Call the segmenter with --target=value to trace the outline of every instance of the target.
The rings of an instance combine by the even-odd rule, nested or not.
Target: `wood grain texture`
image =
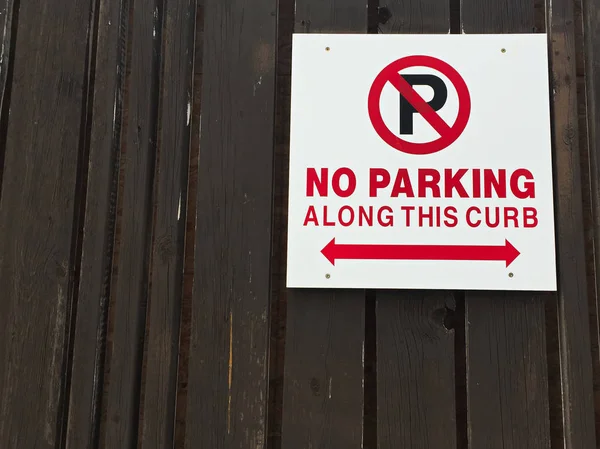
[[[563,425],[564,447],[568,449],[595,447],[594,411],[591,350],[590,342],[582,200],[578,117],[574,15],[574,3],[568,0],[547,0],[547,16],[551,70],[551,102],[553,117],[553,141],[555,165],[555,190],[557,246],[559,277],[558,314],[563,412]],[[595,144],[590,143],[590,153],[598,150],[593,148]],[[588,91],[588,98],[593,98],[594,91]],[[587,78],[593,78],[593,70],[591,76],[588,71]],[[591,128],[590,138],[596,129]],[[591,20],[598,21],[598,15]]]
[[[545,328],[545,301],[549,297],[513,292],[469,292],[465,295],[468,414],[468,434],[470,447],[501,448],[518,448],[523,447],[548,448],[550,444],[549,432],[548,377],[547,370]],[[490,2],[483,2],[476,0],[463,0],[461,12],[461,28],[466,33],[523,33],[532,32],[534,28],[534,3],[528,0],[502,0]]]
[[[288,290],[287,327],[285,354],[282,430],[282,448],[299,449],[309,447],[327,447],[333,449],[357,449],[362,447],[363,405],[365,295],[364,291],[323,290],[319,291]],[[316,0],[296,0],[295,32],[330,33],[367,33],[367,0],[348,0],[343,2]]]
[[[412,293],[382,292],[377,295],[377,382],[378,410],[378,447],[382,449],[394,449],[404,447],[418,449],[436,448],[441,449],[456,449],[456,420],[455,391],[454,332],[446,329],[443,324],[448,310],[456,307],[451,294],[443,296],[434,292],[430,294],[417,292]]]
[[[186,448],[263,448],[266,438],[266,420],[270,279],[274,99],[277,3],[273,0],[261,0],[250,3],[242,0],[207,0],[205,4],[201,133],[199,153],[196,225],[195,272],[192,306],[186,441]]]
[[[4,161],[6,145],[6,134],[8,119],[8,113],[9,109],[14,57],[14,44],[16,29],[16,21],[12,21],[15,15],[14,0],[3,0],[0,4],[0,99],[0,199],[2,194],[2,182],[4,166]]]
[[[122,447],[132,449],[137,447],[143,346],[148,292],[151,236],[153,183],[155,166],[157,133],[159,61],[161,44],[160,37],[162,12],[156,2],[130,2],[130,12],[126,94],[124,99],[125,123],[121,145],[121,180],[119,188],[120,218],[118,225],[119,237],[115,250],[114,262],[117,268],[112,282],[109,324],[112,334],[107,346],[107,374],[105,383],[104,406],[106,418],[101,438],[101,446],[107,448]]]
[[[407,2],[399,0],[391,0],[380,4],[380,6],[385,6],[389,12],[389,18],[379,26],[379,32],[385,34],[397,34],[401,33],[416,34],[444,34],[450,32],[450,2],[438,0],[424,0],[417,2]]]
[[[85,215],[83,220],[82,255],[79,277],[78,304],[75,324],[69,409],[66,445],[67,449],[92,449],[98,445],[101,396],[102,392],[107,311],[111,276],[116,207],[123,101],[123,83],[125,71],[125,41],[128,19],[128,1],[118,2],[102,1],[95,13],[95,45],[92,49],[93,67],[93,95],[90,106],[91,114],[87,139],[89,140],[89,163],[87,167],[87,186]]]
[[[436,292],[376,291],[377,333],[377,362],[378,444],[380,449],[395,449],[401,447],[451,449],[456,448],[455,364],[454,353],[454,331],[444,328],[444,318],[457,307],[450,294]],[[381,33],[448,33],[450,29],[450,2],[442,0],[430,0],[419,2],[406,2],[396,0],[385,4],[391,16],[388,21],[379,27]],[[430,426],[435,421],[435,427]]]
[[[295,19],[295,27],[294,31],[297,33],[366,33],[368,21],[367,10],[368,0],[348,0],[341,2],[333,0],[317,1],[319,0],[304,0],[296,2]]]
[[[174,449],[184,449],[185,443],[185,433],[187,418],[187,396],[189,381],[189,359],[191,324],[191,305],[193,292],[196,209],[196,199],[198,176],[198,151],[200,139],[202,67],[204,14],[203,2],[197,2],[196,7],[193,82],[193,94],[190,129],[191,127],[189,168],[186,222],[183,296],[181,304],[181,314],[178,369],[177,376],[176,420],[174,440]]]
[[[579,105],[580,117],[584,116],[587,120],[587,141],[589,176],[589,201],[591,210],[588,214],[586,222],[590,224],[587,230],[586,248],[588,252],[588,266],[593,274],[592,279],[588,279],[588,285],[593,284],[589,298],[592,306],[590,312],[594,316],[591,325],[591,331],[594,368],[594,392],[596,408],[596,428],[600,429],[600,385],[598,378],[600,374],[600,274],[600,232],[600,122],[600,57],[600,5],[596,2],[587,1],[582,4],[583,27],[582,31],[585,47],[576,49],[580,55],[578,59],[585,62],[580,66],[585,66],[585,95],[586,101]]]
[[[289,159],[291,75],[292,37],[294,29],[295,0],[278,0],[278,8],[276,84],[275,148],[273,178],[273,245],[271,263],[272,284],[269,361],[269,391],[267,448],[272,449],[281,449],[285,349],[287,303],[286,272],[287,246],[287,234]]]
[[[362,358],[364,334],[355,328],[364,322],[364,294],[360,291],[333,291],[328,298],[320,291],[303,291],[300,298],[295,290],[289,293],[286,345],[282,439],[282,448],[297,449],[326,447],[333,449],[348,449],[361,448],[362,438],[363,389],[362,384],[363,376]],[[308,322],[314,323],[309,330]]]
[[[463,33],[530,33],[535,31],[534,8],[534,1],[516,0],[503,0],[499,1],[487,0],[483,1],[479,0],[463,0],[461,4],[461,28]]]
[[[162,40],[160,94],[159,104],[160,126],[158,141],[155,189],[153,244],[150,280],[150,295],[148,304],[145,376],[143,395],[144,406],[141,430],[141,449],[162,449],[172,445],[174,434],[181,305],[183,289],[183,273],[189,156],[191,111],[193,94],[192,90],[196,7],[195,0],[175,2],[163,1],[163,18],[160,36]]]
[[[463,33],[529,33],[533,31],[535,23],[534,18],[534,3],[526,0],[505,0],[497,1],[463,0],[461,7],[461,22]]]
[[[530,293],[512,293],[496,294],[495,301],[477,300],[470,298],[466,312],[467,334],[467,370],[469,447],[491,449],[550,448],[549,429],[547,371],[544,308],[539,306],[544,302],[544,297],[532,297]],[[489,316],[502,320],[502,325],[481,318]]]
[[[76,257],[74,247],[78,230],[74,224],[80,205],[75,199],[78,180],[78,164],[83,152],[80,136],[87,95],[90,2],[66,3],[59,1],[29,1],[19,3],[18,14],[11,19],[20,25],[18,33],[12,35],[15,58],[7,63],[13,67],[4,82],[10,83],[11,93],[10,116],[2,118],[6,121],[4,171],[0,204],[0,392],[0,447],[8,449],[53,449],[61,445],[67,394],[65,386],[68,375],[68,344],[74,297],[73,286]]]

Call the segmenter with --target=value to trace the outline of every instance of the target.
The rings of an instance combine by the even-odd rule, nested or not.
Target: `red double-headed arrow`
[[[320,252],[334,265],[336,260],[342,259],[365,260],[434,260],[457,261],[505,261],[507,268],[521,253],[506,239],[504,245],[422,245],[378,244],[336,244],[334,237]]]

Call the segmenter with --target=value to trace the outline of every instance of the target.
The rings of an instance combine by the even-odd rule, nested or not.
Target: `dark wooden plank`
[[[150,282],[151,286],[147,317],[147,331],[143,421],[141,432],[141,447],[145,449],[161,449],[172,446],[174,434],[181,305],[183,289],[183,272],[191,115],[193,92],[192,92],[196,6],[195,0],[164,2],[163,21],[161,36],[163,40],[160,105],[160,128],[158,142],[158,152],[152,262]]]
[[[284,373],[287,302],[286,273],[287,245],[287,227],[288,201],[287,182],[289,175],[289,160],[291,77],[292,38],[294,27],[295,0],[278,0],[278,12],[276,76],[276,93],[275,148],[273,178],[274,191],[273,196],[273,244],[271,264],[272,284],[269,361],[269,391],[267,448],[272,449],[282,449],[282,434]]]
[[[110,288],[112,255],[115,223],[122,112],[123,80],[125,72],[125,38],[127,31],[128,14],[127,1],[102,1],[95,15],[96,41],[92,71],[94,83],[88,136],[89,142],[89,164],[87,168],[87,188],[85,213],[81,246],[82,256],[79,277],[78,304],[74,331],[69,413],[66,441],[66,447],[70,449],[91,449],[96,447],[99,435],[100,403],[102,390],[107,311]]]
[[[549,295],[539,296],[529,294],[494,292],[470,292],[466,294],[465,307],[467,366],[468,420],[469,446],[490,448],[526,447],[549,448],[549,415],[545,328],[545,308],[544,301]],[[525,33],[534,31],[534,2],[527,0],[498,0],[492,1],[464,0],[461,8],[462,30],[467,33]]]
[[[444,325],[447,309],[455,309],[455,303],[451,295],[443,296],[434,292],[429,295],[418,292],[401,294],[392,291],[377,293],[377,362],[378,432],[378,447],[384,449],[407,447],[416,449],[439,448],[456,448],[456,427],[454,343],[454,332],[446,329]]]
[[[553,141],[555,164],[555,198],[557,222],[557,247],[559,275],[558,314],[563,412],[563,428],[564,448],[571,449],[596,446],[593,393],[591,345],[589,330],[589,313],[587,289],[579,139],[574,12],[574,2],[567,0],[547,0],[547,16],[552,85]],[[588,90],[588,98],[599,93]],[[592,73],[588,72],[587,78],[593,78],[593,64]],[[591,138],[596,129],[591,128]],[[597,23],[597,14],[592,20]],[[587,35],[588,42],[592,35]],[[590,152],[594,151],[591,143]],[[586,51],[594,51],[588,47]]]
[[[426,0],[419,2],[409,3],[398,0],[391,0],[380,4],[388,10],[379,16],[387,16],[385,22],[379,25],[379,32],[386,34],[408,33],[409,34],[442,34],[450,32],[450,1]]]
[[[190,144],[191,149],[189,162],[185,244],[184,257],[183,294],[181,304],[181,314],[178,369],[177,374],[176,420],[174,440],[174,449],[183,449],[185,444],[185,431],[187,419],[187,396],[189,380],[189,359],[191,324],[191,306],[193,291],[196,208],[196,199],[198,176],[198,151],[200,139],[202,70],[203,38],[204,15],[203,2],[197,2],[196,6],[193,81],[193,95],[190,127],[191,131]]]
[[[4,166],[4,160],[6,144],[6,133],[8,118],[8,110],[10,103],[10,81],[12,78],[12,70],[13,64],[9,64],[14,58],[11,52],[14,54],[14,41],[13,34],[16,29],[13,22],[14,10],[14,0],[3,0],[0,7],[0,100],[0,128],[1,132],[0,137],[0,198],[2,193],[2,182]]]
[[[160,39],[162,12],[157,1],[131,3],[130,12],[127,72],[128,84],[125,89],[123,138],[121,144],[121,176],[118,202],[120,217],[117,227],[118,237],[113,262],[117,266],[112,283],[109,322],[111,337],[107,345],[107,363],[104,400],[106,419],[101,438],[101,447],[110,448],[119,447],[136,448],[138,440],[139,410],[146,311],[149,282],[150,247],[152,239],[152,199],[157,140],[158,84],[161,41]]]
[[[327,295],[320,291],[291,291],[288,297],[283,417],[282,430],[282,448],[297,449],[326,447],[331,449],[360,448],[362,441],[363,390],[362,385],[363,376],[362,357],[364,341],[363,327],[364,319],[364,294],[360,291],[334,291]]]
[[[456,445],[455,364],[454,355],[454,331],[446,329],[444,322],[446,315],[454,310],[456,305],[451,295],[437,292],[376,291],[377,333],[377,370],[378,442],[380,449],[395,449],[399,447],[453,449]],[[390,17],[388,21],[379,26],[382,33],[448,33],[450,29],[450,2],[443,0],[429,0],[417,3],[396,0],[385,4]]]
[[[465,320],[468,326],[467,341],[467,355],[469,447],[496,448],[550,448],[546,348],[545,331],[545,318],[543,305],[544,297],[533,297],[528,293],[512,293],[495,294],[494,299],[469,297]],[[495,322],[487,316],[497,317],[502,323]]]
[[[472,0],[463,0],[461,7],[461,27],[464,33],[530,33],[534,31],[534,1],[518,0],[486,1]]]
[[[591,212],[588,212],[588,226],[587,233],[590,238],[585,242],[588,249],[588,265],[593,275],[588,281],[588,285],[592,284],[592,288],[587,291],[596,291],[588,296],[592,306],[590,312],[594,314],[593,320],[591,324],[592,350],[594,366],[593,374],[595,387],[596,423],[600,422],[600,398],[597,393],[600,388],[599,378],[600,374],[600,256],[600,198],[600,122],[600,58],[600,5],[596,2],[582,2],[584,49],[579,48],[580,52],[584,53],[581,59],[585,61],[581,66],[585,65],[585,95],[586,101],[580,104],[580,118],[582,105],[585,109],[585,117],[587,121],[587,140],[590,193],[589,200]],[[594,251],[589,251],[590,246]]]
[[[284,378],[282,431],[282,447],[293,449],[309,447],[328,447],[332,449],[349,449],[362,447],[363,406],[365,290],[344,291],[328,290],[317,291],[289,290],[288,294]],[[332,33],[367,33],[367,2],[363,0],[350,0],[343,2],[316,0],[296,0],[295,32]],[[278,101],[289,101],[283,97]]]
[[[266,439],[266,422],[270,279],[274,99],[277,1],[273,0],[248,2],[228,0],[207,0],[204,4],[205,21],[204,32],[201,138],[199,152],[194,289],[192,302],[186,444],[190,448],[262,448]]]
[[[10,61],[6,82],[11,88],[10,116],[6,117],[5,166],[0,204],[0,361],[0,447],[10,449],[53,448],[62,446],[65,407],[68,399],[65,386],[68,375],[68,343],[74,297],[72,285],[77,256],[75,249],[77,227],[73,224],[81,206],[76,198],[79,159],[85,152],[80,137],[87,95],[90,2],[66,3],[59,1],[29,1],[20,3],[17,16],[12,17],[13,24],[19,23],[18,33],[10,35],[14,45],[14,61]]]

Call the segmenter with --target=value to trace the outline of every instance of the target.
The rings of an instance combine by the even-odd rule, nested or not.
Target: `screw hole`
[[[328,272],[325,276],[326,279],[330,279],[331,276]]]
[[[513,276],[515,275],[511,272],[507,275],[511,278],[515,277]]]
[[[502,48],[501,51],[502,53],[506,53],[506,49],[504,48]]]
[[[325,49],[326,51],[330,51],[330,47],[326,47]]]

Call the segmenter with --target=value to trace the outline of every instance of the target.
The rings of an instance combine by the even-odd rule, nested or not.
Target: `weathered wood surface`
[[[41,2],[2,0],[0,10],[0,449],[205,448],[330,449],[465,448],[542,448],[593,449],[596,445],[594,394],[600,384],[598,321],[598,250],[600,246],[600,137],[598,131],[600,51],[600,7],[595,1],[541,0],[378,2],[370,0],[149,1]],[[560,290],[557,295],[527,293],[286,290],[285,264],[291,32],[498,33],[543,31],[544,13],[548,22]]]
[[[161,41],[153,37],[158,32],[160,37],[162,12],[155,1],[132,3],[134,19],[129,21],[128,60],[127,66],[128,78],[124,99],[125,114],[122,132],[118,202],[119,217],[114,255],[114,264],[109,315],[109,328],[110,338],[107,345],[105,390],[103,399],[106,418],[101,435],[101,447],[111,448],[123,445],[134,448],[137,444],[139,420],[143,353],[149,280],[149,266],[151,257],[154,179],[157,150],[160,49]]]
[[[266,417],[269,313],[274,96],[277,2],[272,0],[252,2],[209,0],[204,3],[204,44],[201,135],[199,153],[196,225],[195,271],[192,310],[186,438],[187,446],[221,449],[237,447],[263,447],[266,433]]]
[[[114,234],[117,216],[117,196],[123,110],[123,95],[126,59],[125,37],[127,33],[128,13],[126,1],[114,2],[106,1],[95,12],[94,26],[97,31],[97,44],[95,50],[95,59],[90,60],[94,83],[90,103],[91,113],[88,119],[86,138],[89,142],[89,164],[84,168],[87,172],[86,206],[81,239],[82,256],[79,277],[77,311],[74,330],[69,412],[66,445],[68,449],[93,449],[98,443],[104,368],[108,305],[111,283]]]
[[[0,51],[0,129],[2,132],[0,135],[0,197],[2,190],[2,181],[6,143],[6,133],[11,94],[11,88],[12,76],[14,64],[8,64],[14,60],[14,52],[15,48],[14,44],[15,32],[17,27],[13,20],[15,16],[14,9],[14,0],[3,0],[0,4],[0,25],[1,35],[0,40],[1,44]]]
[[[301,307],[297,305],[299,300],[293,294],[289,295],[288,315],[289,319],[287,329],[282,434],[282,448],[299,449],[308,447],[361,448],[363,429],[363,375],[362,354],[364,335],[356,329],[358,319],[365,317],[359,313],[364,309],[339,304],[347,301],[357,303],[364,297],[360,294],[343,291],[332,293],[333,298],[324,298],[321,292],[303,292]],[[325,317],[313,318],[315,311],[323,312]]]
[[[598,319],[600,311],[600,299],[597,294],[600,290],[600,230],[600,82],[600,3],[586,0],[582,5],[583,25],[582,35],[585,40],[585,46],[577,45],[581,62],[580,70],[585,79],[578,83],[578,92],[585,81],[585,96],[586,102],[580,105],[580,116],[587,126],[587,136],[580,132],[580,136],[586,137],[587,148],[588,152],[589,182],[587,193],[590,199],[591,210],[586,221],[586,233],[591,237],[585,245],[588,252],[588,274],[592,277],[588,281],[591,307],[590,313],[594,379],[594,394],[596,413],[596,427],[600,421],[600,383],[598,379],[600,371],[600,323]],[[600,434],[596,430],[596,437]]]
[[[523,294],[508,293],[503,297],[498,295],[496,302],[471,300],[466,317],[468,325],[467,344],[468,431],[470,447],[483,447],[492,449],[529,447],[550,449],[550,438],[548,402],[547,369],[545,352],[546,346],[544,327],[543,299]],[[502,325],[491,325],[489,321],[477,318],[488,315],[502,318]]]
[[[416,292],[412,295],[391,292],[378,294],[378,312],[385,310],[385,314],[377,313],[377,348],[378,442],[381,449],[404,447],[419,449],[436,448],[451,449],[456,448],[457,440],[456,431],[455,378],[454,343],[453,332],[444,327],[444,321],[449,309],[455,309],[455,303],[451,295],[443,296],[433,293],[429,295]]]
[[[174,2],[163,2],[161,37],[164,42],[161,50],[159,116],[160,124],[158,128],[152,253],[147,321],[146,354],[143,397],[143,410],[141,430],[141,449],[162,449],[172,444],[174,434],[181,307],[182,301],[190,137],[195,28],[194,20],[196,4],[195,0]]]
[[[559,278],[558,305],[558,328],[560,347],[560,363],[562,394],[562,406],[564,448],[571,449],[596,446],[596,435],[594,426],[593,378],[589,326],[588,292],[587,288],[579,140],[578,113],[574,11],[574,2],[567,0],[547,0],[547,19],[549,39],[549,51],[551,70],[551,104],[553,115],[553,141],[555,165],[555,195],[557,247]]]
[[[2,96],[3,171],[0,204],[0,447],[8,449],[55,448],[63,444],[68,396],[70,330],[74,305],[74,273],[78,264],[78,219],[80,215],[82,182],[78,168],[85,151],[81,137],[87,115],[90,24],[90,4],[55,1],[27,1],[12,9],[12,3],[5,3],[4,14],[14,14],[3,19],[2,66],[9,69],[1,77],[5,85]]]
[[[363,427],[363,405],[365,294],[363,290],[353,291],[334,290],[322,291],[289,290],[287,296],[287,323],[282,428],[282,447],[288,449],[328,446],[332,449],[357,449],[362,447]],[[342,3],[330,0],[297,0],[295,6],[295,33],[367,33],[367,0],[348,0]]]

